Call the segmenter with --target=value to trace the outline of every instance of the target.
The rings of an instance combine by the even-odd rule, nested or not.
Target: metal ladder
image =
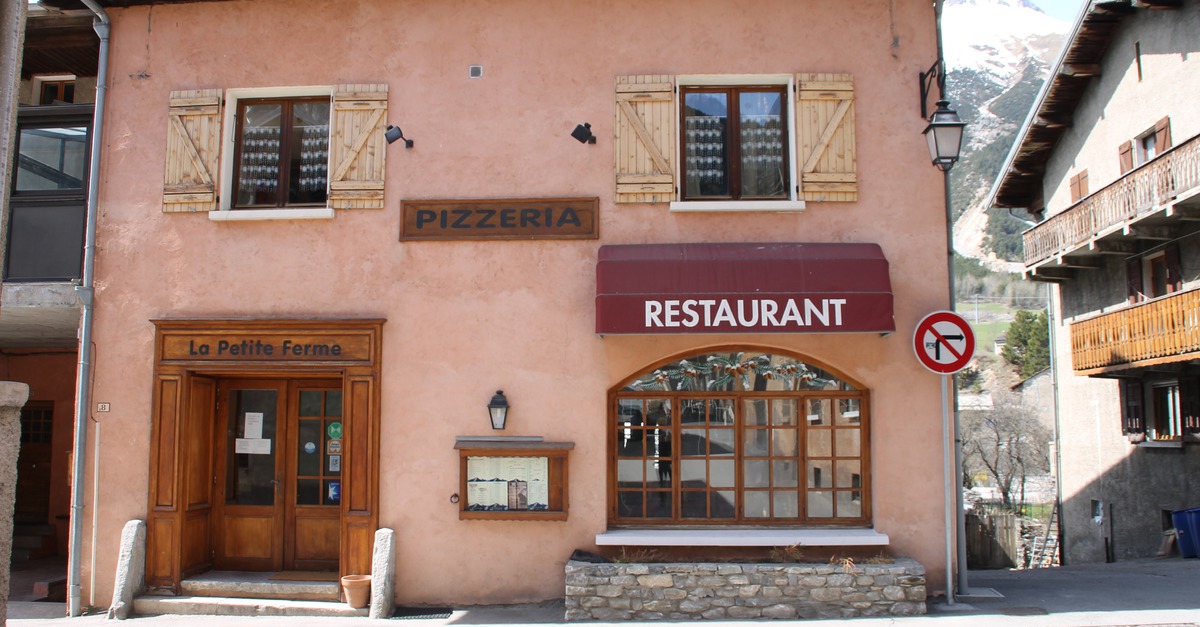
[[[1033,556],[1030,562],[1030,568],[1041,568],[1054,567],[1059,564],[1059,553],[1058,508],[1056,507],[1051,510],[1051,515],[1046,524],[1043,534],[1034,537],[1033,544]]]

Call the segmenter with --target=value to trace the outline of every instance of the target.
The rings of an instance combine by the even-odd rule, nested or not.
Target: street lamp
[[[940,100],[936,103],[938,108],[930,117],[929,124],[923,132],[927,140],[932,164],[943,172],[948,172],[958,159],[960,155],[963,132],[965,124],[954,110],[948,108],[949,100]]]

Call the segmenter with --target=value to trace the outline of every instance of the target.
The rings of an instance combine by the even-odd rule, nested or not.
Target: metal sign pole
[[[953,563],[954,552],[953,545],[954,511],[955,499],[953,493],[954,482],[952,478],[956,476],[951,467],[949,410],[947,400],[947,385],[948,375],[941,375],[941,382],[943,457],[945,500],[945,538],[946,586],[947,604],[952,606],[955,602],[954,589]]]

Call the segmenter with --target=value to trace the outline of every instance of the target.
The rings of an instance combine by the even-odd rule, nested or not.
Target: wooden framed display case
[[[568,442],[546,442],[538,440],[464,439],[456,442],[455,449],[459,450],[460,466],[459,518],[463,520],[535,520],[558,521],[566,520],[568,512],[567,484],[568,454],[575,444]]]

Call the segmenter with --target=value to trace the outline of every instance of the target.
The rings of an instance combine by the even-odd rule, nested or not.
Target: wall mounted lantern
[[[942,171],[947,173],[959,159],[964,128],[966,124],[960,119],[956,111],[948,108],[949,101],[940,99],[937,103],[937,109],[929,119],[929,124],[923,133],[927,140],[932,164]]]
[[[404,140],[406,148],[412,148],[414,143],[413,140],[405,138],[403,132],[398,126],[388,125],[385,131],[385,137],[388,143],[391,144],[398,140]]]
[[[502,390],[498,390],[487,405],[493,429],[502,430],[505,428],[507,414],[509,409],[509,404]]]
[[[584,123],[576,126],[574,130],[572,131],[571,136],[581,143],[590,144],[596,144],[596,138],[591,131],[590,123]]]

